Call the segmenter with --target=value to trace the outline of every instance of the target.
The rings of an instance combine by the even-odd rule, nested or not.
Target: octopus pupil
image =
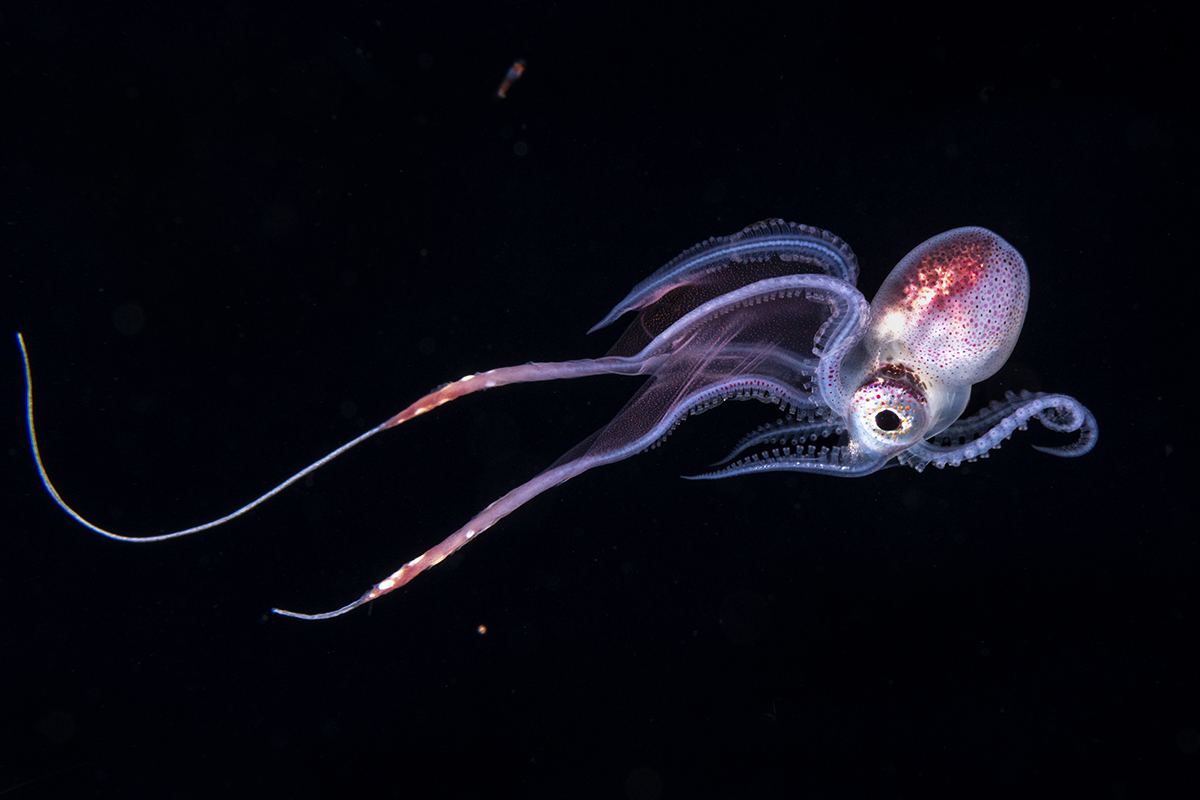
[[[890,432],[899,429],[902,423],[901,419],[893,410],[884,410],[877,413],[875,417],[875,423],[881,430]]]

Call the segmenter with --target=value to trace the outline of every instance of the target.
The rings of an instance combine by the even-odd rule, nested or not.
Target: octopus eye
[[[879,429],[887,432],[896,431],[901,427],[903,423],[899,415],[894,411],[890,409],[885,409],[877,413],[875,417],[875,424]]]
[[[924,398],[920,391],[906,382],[885,378],[878,378],[862,386],[852,399],[848,422],[851,439],[870,452],[881,454],[898,452],[920,441],[927,429],[928,421]]]

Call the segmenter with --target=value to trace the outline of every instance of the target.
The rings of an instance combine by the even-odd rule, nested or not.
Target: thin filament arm
[[[630,453],[623,452],[602,456],[582,457],[548,470],[509,492],[489,505],[466,524],[438,544],[403,565],[389,576],[372,587],[355,601],[334,611],[316,614],[304,614],[277,608],[270,609],[276,614],[306,620],[318,620],[336,617],[404,586],[418,575],[441,562],[466,544],[536,496],[594,467],[627,457]]]
[[[644,451],[669,432],[693,408],[703,403],[703,398],[713,391],[712,387],[701,387],[672,405],[672,410],[635,438],[608,445],[597,444],[607,428],[603,429],[568,453],[555,465],[499,498],[438,544],[409,561],[349,604],[328,613],[307,614],[274,607],[272,613],[304,620],[320,620],[334,618],[402,587],[426,570],[436,565],[529,501],[548,490],[593,468],[625,459]],[[424,398],[394,419],[414,417],[427,401],[434,406],[441,403],[428,399],[461,383],[469,384],[477,378],[503,373],[509,376],[532,374],[527,369],[543,372],[549,368],[561,368],[567,364],[531,364],[467,377]],[[617,366],[631,363],[624,358],[607,358],[576,363],[589,374],[618,371]]]
[[[230,521],[246,513],[355,446],[388,427],[387,423],[377,426],[331,452],[303,469],[257,498],[231,513],[203,524],[169,533],[143,537],[122,535],[102,528],[84,518],[65,502],[52,482],[41,457],[34,421],[31,371],[25,343],[22,334],[16,333],[23,359],[26,388],[26,405],[27,427],[32,454],[42,483],[52,498],[69,516],[88,529],[114,540],[137,543],[157,542],[185,536],[215,527]]]
[[[164,541],[204,531],[238,518],[349,450],[380,432],[414,418],[456,398],[485,389],[513,383],[569,378],[608,373],[637,374],[646,362],[635,358],[607,358],[556,363],[534,363],[497,369],[460,379],[424,396],[390,419],[367,431],[304,468],[257,498],[227,515],[193,527],[151,536],[128,536],[107,530],[86,519],[66,503],[50,479],[41,455],[34,420],[31,368],[23,335],[18,332],[16,336],[21,352],[25,374],[27,428],[31,450],[41,481],[55,503],[80,524],[92,531],[113,540],[137,543]]]

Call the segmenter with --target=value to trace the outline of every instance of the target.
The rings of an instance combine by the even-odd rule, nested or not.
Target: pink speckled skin
[[[844,446],[843,460],[865,471],[897,458],[920,468],[927,462],[942,466],[956,462],[958,449],[941,450],[925,440],[941,435],[969,439],[988,432],[992,438],[1019,423],[1007,422],[993,431],[959,420],[969,401],[971,386],[993,375],[1006,362],[1021,332],[1028,303],[1029,275],[1023,258],[1007,241],[984,227],[963,227],[934,236],[914,248],[893,269],[875,295],[860,340],[840,359],[822,359],[822,392],[826,405],[845,416],[850,441]],[[1013,402],[1012,409],[1023,414],[1041,414],[1044,408]],[[967,443],[961,450],[971,458],[987,450]],[[1095,424],[1079,408],[1078,421],[1092,430]]]
[[[1021,331],[1028,302],[1029,278],[1024,259],[1005,239],[982,227],[967,227],[949,231],[929,239],[910,252],[893,270],[871,302],[870,346],[894,354],[920,376],[932,381],[955,386],[975,384],[993,375],[1009,357]]]

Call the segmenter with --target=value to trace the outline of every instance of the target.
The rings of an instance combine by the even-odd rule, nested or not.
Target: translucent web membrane
[[[796,407],[812,405],[812,400],[789,382],[798,374],[811,372],[816,363],[810,351],[818,332],[828,321],[842,282],[827,275],[790,275],[759,281],[700,305],[671,325],[637,354],[553,363],[532,363],[468,375],[427,394],[391,418],[327,454],[237,510],[209,522],[168,533],[146,536],[121,535],[90,522],[68,505],[50,479],[41,455],[34,421],[31,371],[24,336],[17,334],[25,371],[27,424],[31,447],[41,481],[58,506],[84,527],[110,539],[136,543],[164,541],[204,531],[238,518],[365,440],[464,395],[512,383],[565,379],[602,374],[645,375],[650,379],[610,424],[562,457],[546,471],[500,498],[446,539],[405,564],[350,604],[323,614],[304,614],[273,607],[273,613],[303,619],[325,619],[337,616],[396,589],[439,562],[533,497],[591,468],[626,458],[650,447],[695,407],[704,407],[716,398],[762,393]],[[762,313],[766,305],[789,304],[788,326]],[[865,315],[865,306],[853,310]]]

